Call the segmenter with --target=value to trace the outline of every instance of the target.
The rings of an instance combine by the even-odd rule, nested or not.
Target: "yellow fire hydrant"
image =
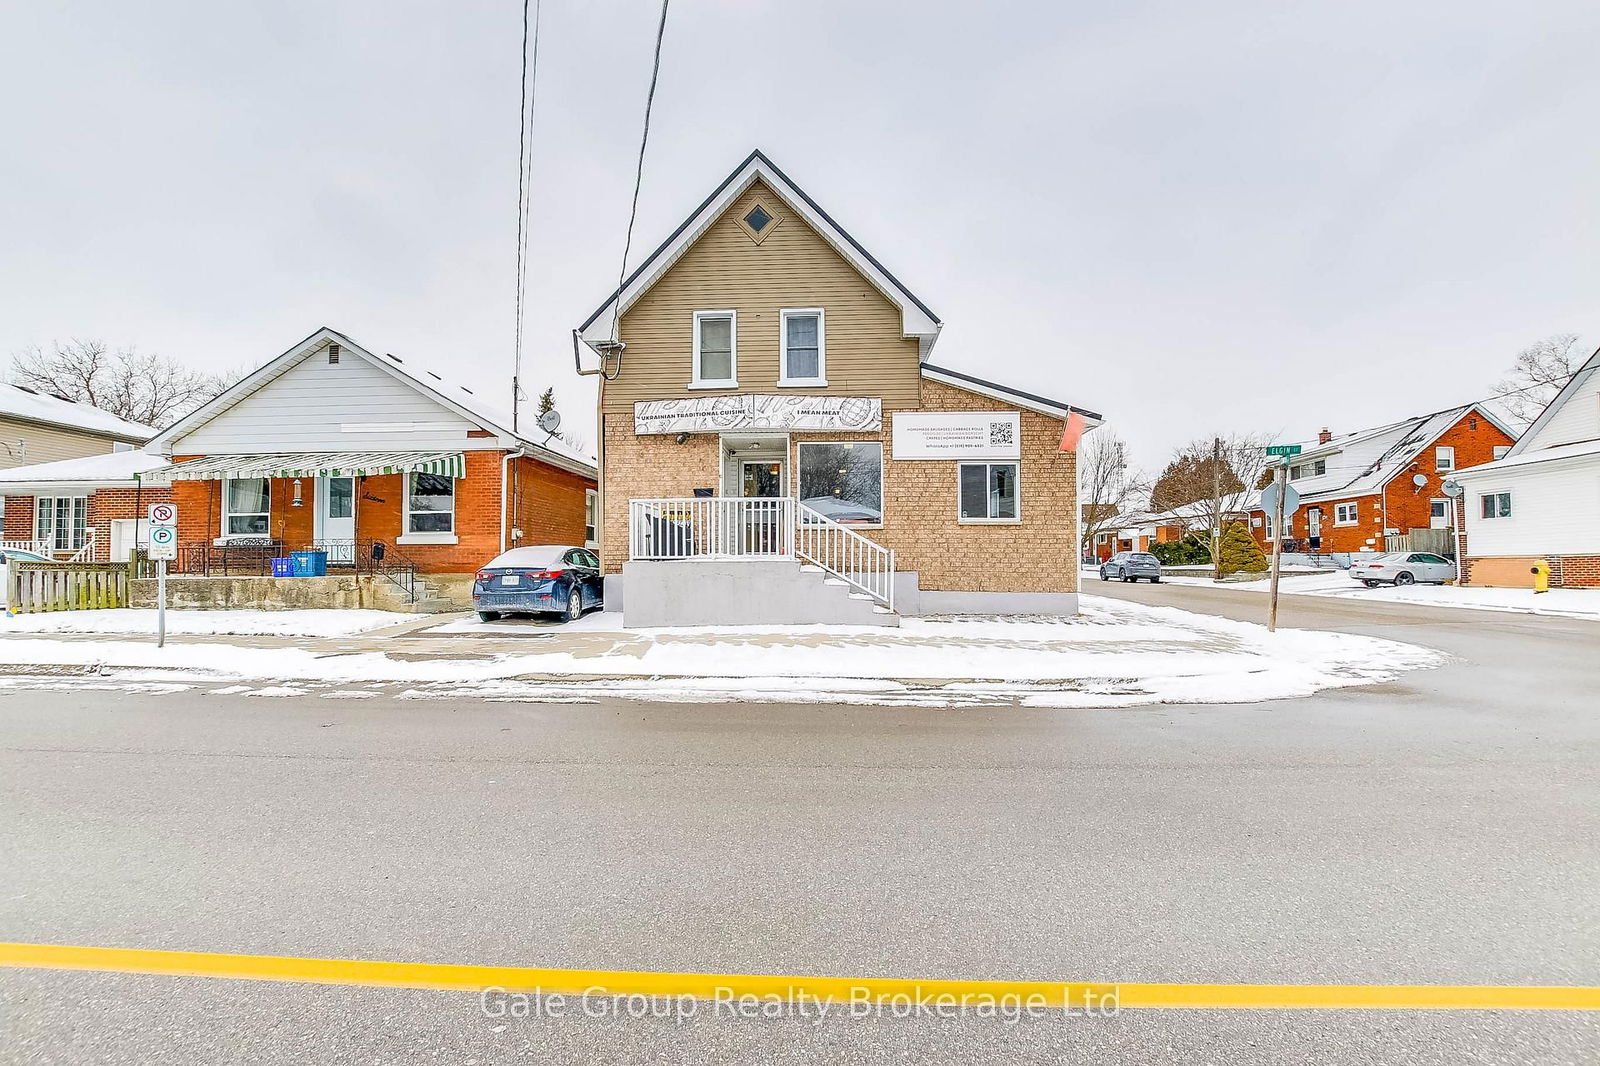
[[[1549,582],[1550,568],[1547,562],[1539,560],[1530,569],[1534,579],[1533,586],[1535,593],[1541,593],[1549,591]]]

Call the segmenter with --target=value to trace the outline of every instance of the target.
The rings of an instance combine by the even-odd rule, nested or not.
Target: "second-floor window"
[[[780,385],[799,386],[826,386],[825,359],[824,312],[819,308],[805,309],[787,309],[780,311]]]
[[[1436,471],[1440,472],[1451,471],[1455,469],[1455,455],[1454,448],[1450,446],[1437,446],[1436,451]]]
[[[694,350],[691,387],[728,388],[737,387],[736,372],[736,313],[731,310],[696,312],[694,316]]]

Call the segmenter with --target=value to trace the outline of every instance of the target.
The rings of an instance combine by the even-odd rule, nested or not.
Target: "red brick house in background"
[[[349,566],[380,542],[389,556],[402,556],[421,573],[467,577],[499,552],[516,545],[594,543],[595,463],[558,439],[537,431],[525,436],[469,388],[447,384],[438,374],[392,355],[376,355],[325,326],[153,439],[145,449],[164,461],[144,475],[146,482],[171,482],[171,499],[179,506],[179,572],[213,573],[219,561],[313,549],[326,550],[330,567]]]
[[[1515,433],[1483,405],[1469,404],[1338,437],[1324,430],[1317,440],[1306,444],[1290,465],[1290,482],[1300,495],[1299,508],[1285,520],[1285,541],[1297,550],[1327,553],[1384,551],[1384,535],[1431,528],[1451,529],[1451,505],[1441,486],[1457,470],[1488,463],[1504,455],[1516,441]],[[1271,547],[1271,517],[1256,503],[1251,510],[1250,530],[1264,549]]]

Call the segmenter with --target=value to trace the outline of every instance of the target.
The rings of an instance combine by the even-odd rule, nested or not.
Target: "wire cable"
[[[529,58],[530,22],[530,0],[523,0],[519,127],[518,183],[518,220],[517,224],[515,316],[511,409],[513,433],[518,431],[521,392],[520,383],[524,329],[527,246],[531,205],[532,143],[536,106],[539,29],[542,0],[532,2],[532,63]]]
[[[654,51],[653,65],[645,109],[643,127],[637,162],[635,182],[613,309],[611,340],[614,345],[619,341],[620,306],[632,236],[635,224],[652,109],[658,81],[664,32],[670,0],[662,0]]]

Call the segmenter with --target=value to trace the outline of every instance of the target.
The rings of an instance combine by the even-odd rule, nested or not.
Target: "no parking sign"
[[[176,526],[178,511],[174,503],[155,503],[150,505],[148,513],[150,523],[149,546],[149,559],[153,561],[164,561],[175,560],[177,556],[177,545]]]

